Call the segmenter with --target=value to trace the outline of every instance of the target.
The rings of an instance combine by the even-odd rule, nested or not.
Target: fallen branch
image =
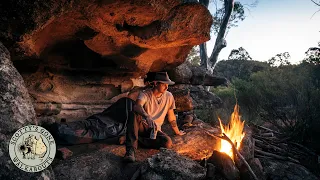
[[[274,137],[274,133],[272,132],[268,132],[270,133],[261,133],[260,136],[265,137]]]
[[[256,141],[255,146],[265,149],[269,150],[278,151],[283,153],[287,153],[288,152],[284,149],[279,147],[272,144],[261,141]]]
[[[278,139],[274,136],[272,137],[265,137],[254,134],[252,134],[252,137],[259,140],[266,141],[270,141],[277,142]]]
[[[236,153],[239,158],[240,156],[240,158],[246,166],[248,169],[250,173],[254,179],[254,180],[258,180],[257,176],[255,174],[250,166],[244,158],[239,152],[232,141],[223,133],[223,136],[216,136],[218,137],[229,142],[231,144],[233,151],[234,152]]]
[[[256,124],[250,123],[253,125],[258,128],[271,132],[278,134],[283,134],[276,131],[270,129]]]
[[[304,152],[309,153],[311,155],[316,156],[318,155],[309,149],[300,144],[292,142],[289,143],[293,145],[300,147],[299,148],[304,150]]]
[[[259,154],[270,157],[272,157],[279,160],[289,161],[299,164],[301,163],[297,160],[290,157],[288,157],[277,155],[272,153],[266,152],[256,149],[254,151]]]

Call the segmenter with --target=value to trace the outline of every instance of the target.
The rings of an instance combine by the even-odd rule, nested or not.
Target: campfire
[[[243,131],[244,125],[244,121],[241,121],[241,117],[239,114],[239,105],[236,104],[234,108],[234,110],[230,118],[230,121],[228,125],[224,126],[222,123],[220,118],[218,117],[220,124],[221,129],[221,133],[226,135],[234,144],[239,151],[242,139],[244,138],[245,134]],[[234,160],[233,150],[232,149],[232,145],[227,141],[223,139],[221,139],[221,145],[220,152],[226,153],[228,155]]]
[[[280,168],[283,166],[294,166],[298,168],[313,168],[318,166],[318,155],[302,145],[297,143],[288,141],[288,137],[279,132],[260,125],[257,125],[251,122],[245,135],[244,131],[244,121],[241,121],[241,117],[239,113],[239,107],[236,103],[228,125],[223,125],[222,120],[218,117],[221,129],[221,135],[214,135],[214,137],[218,138],[220,142],[220,147],[217,146],[210,157],[206,161],[208,165],[207,167],[208,177],[214,177],[218,174],[221,173],[224,178],[229,179],[238,179],[242,178],[246,179],[250,178],[255,180],[266,179],[260,160],[269,165],[265,166],[265,170],[277,174],[277,176],[287,176],[287,174],[301,173],[303,171],[293,172],[289,170],[285,172]],[[279,172],[277,172],[267,166],[279,167]],[[246,144],[242,144],[244,138],[246,134]],[[248,152],[248,146],[253,146],[250,149]],[[240,150],[240,147],[244,149]],[[212,164],[215,167],[211,167]],[[242,146],[247,146],[247,147],[241,147]]]

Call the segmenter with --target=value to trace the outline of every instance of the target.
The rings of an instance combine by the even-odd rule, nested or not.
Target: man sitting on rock
[[[183,135],[186,133],[179,130],[177,125],[176,118],[174,112],[175,106],[175,102],[172,94],[167,91],[169,85],[175,84],[170,80],[166,72],[156,72],[154,76],[153,82],[150,83],[153,87],[140,92],[133,108],[133,112],[130,113],[127,124],[126,141],[126,152],[124,160],[128,162],[135,162],[135,152],[138,146],[138,142],[143,146],[149,148],[153,148],[158,149],[161,147],[170,148],[172,145],[172,140],[168,135],[161,131],[161,127],[164,121],[166,114],[172,128],[177,135]]]

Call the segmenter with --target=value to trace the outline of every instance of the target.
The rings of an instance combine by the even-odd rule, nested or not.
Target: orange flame
[[[241,121],[241,117],[239,114],[239,105],[236,104],[234,108],[234,112],[232,114],[230,119],[230,123],[226,126],[223,125],[220,118],[218,117],[219,120],[222,133],[226,133],[224,134],[234,143],[238,150],[239,150],[241,143],[242,139],[244,138],[245,134],[243,131],[244,125],[244,121]],[[223,152],[227,154],[233,159],[234,159],[231,145],[228,141],[224,140],[221,139],[221,145],[220,152]]]

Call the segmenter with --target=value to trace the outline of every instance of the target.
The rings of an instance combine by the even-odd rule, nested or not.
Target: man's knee
[[[166,137],[162,139],[161,147],[162,147],[170,149],[171,148],[173,144],[171,138],[168,136],[164,136]]]

